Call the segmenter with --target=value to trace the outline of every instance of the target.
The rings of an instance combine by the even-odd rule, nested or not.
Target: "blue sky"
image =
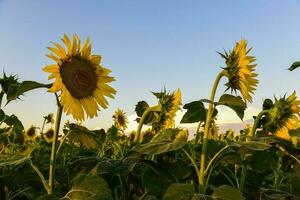
[[[137,101],[146,100],[154,104],[156,100],[149,91],[158,91],[165,87],[170,90],[181,88],[183,97],[183,103],[209,97],[211,85],[224,62],[216,52],[232,48],[235,42],[243,37],[247,39],[250,46],[254,46],[253,53],[257,58],[257,70],[260,82],[251,107],[259,108],[264,98],[269,98],[290,93],[295,90],[300,94],[300,71],[290,72],[286,70],[293,61],[300,60],[300,4],[299,0],[214,1],[187,0],[183,1],[169,0],[96,0],[92,1],[56,0],[34,1],[0,0],[0,68],[9,73],[17,73],[22,80],[32,80],[47,83],[47,74],[41,70],[45,65],[52,63],[45,55],[49,51],[45,48],[50,45],[50,41],[59,41],[64,32],[70,35],[76,32],[82,39],[89,35],[93,44],[93,52],[103,55],[103,65],[113,70],[112,75],[118,80],[112,84],[118,91],[115,99],[110,101],[110,107],[100,112],[99,117],[85,122],[90,127],[108,127],[111,123],[111,117],[115,109],[120,108],[130,115],[134,113],[134,107]],[[44,114],[56,111],[54,96],[43,90],[37,90],[26,94],[22,101],[14,102],[3,109],[10,113],[14,113],[19,116],[26,126],[31,124],[40,125]],[[219,95],[225,90],[221,83],[218,93]]]

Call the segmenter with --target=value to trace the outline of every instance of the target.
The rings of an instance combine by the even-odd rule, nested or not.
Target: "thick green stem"
[[[269,110],[264,110],[260,112],[257,116],[255,120],[252,128],[250,133],[248,137],[251,138],[254,136],[255,136],[257,127],[258,127],[259,122],[263,115],[265,115],[269,113]],[[244,189],[244,187],[246,176],[247,170],[247,166],[244,164],[242,167],[240,179],[239,188],[239,189],[242,193]],[[248,160],[246,159],[250,156],[248,155],[246,155],[243,157],[245,161],[246,160]],[[246,141],[248,140],[247,138]]]
[[[59,132],[61,119],[63,108],[60,104],[61,103],[57,102],[57,112],[56,117],[55,132],[54,132],[52,145],[50,162],[49,171],[49,187],[48,194],[53,194],[53,185],[55,174],[55,169],[56,151],[58,139],[58,136]]]
[[[161,105],[159,104],[160,105],[153,106],[146,109],[143,114],[139,122],[139,124],[135,135],[134,142],[139,142],[137,141],[141,142],[143,138],[143,136],[141,136],[141,133],[142,127],[144,123],[144,121],[148,113],[152,111],[160,111],[161,109]]]
[[[260,112],[257,116],[255,120],[249,136],[250,137],[251,137],[255,136],[256,130],[259,122],[262,116],[268,114],[269,112],[269,110],[264,110]]]
[[[244,164],[241,171],[240,181],[239,185],[239,189],[242,193],[244,189],[244,187],[245,182],[247,171],[247,166]]]
[[[208,136],[212,114],[214,110],[214,104],[213,104],[217,88],[219,83],[221,79],[225,74],[225,71],[223,70],[217,76],[212,89],[210,98],[210,102],[207,113],[203,137],[202,149],[200,159],[200,166],[198,179],[199,181],[199,185],[202,192],[204,192],[205,178],[205,163],[207,151],[207,146]]]

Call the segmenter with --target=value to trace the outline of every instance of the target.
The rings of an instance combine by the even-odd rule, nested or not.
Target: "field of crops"
[[[253,122],[237,133],[230,129],[224,133],[220,131],[217,122],[219,108],[225,106],[233,110],[238,117],[243,120],[246,107],[251,103],[259,82],[256,72],[256,59],[244,38],[235,43],[231,49],[219,53],[224,60],[215,80],[212,84],[210,97],[191,102],[182,102],[181,90],[169,91],[165,89],[153,93],[153,98],[158,100],[156,105],[150,105],[145,101],[139,101],[135,106],[138,126],[136,131],[127,131],[128,119],[123,110],[118,109],[113,116],[114,123],[107,129],[91,130],[80,123],[90,118],[97,118],[99,110],[107,108],[117,92],[110,84],[116,79],[110,75],[111,71],[103,66],[100,55],[94,54],[90,39],[81,40],[77,34],[71,36],[63,35],[60,43],[53,42],[48,48],[52,64],[43,67],[43,71],[49,74],[49,82],[45,83],[19,80],[17,75],[2,74],[0,100],[0,200],[22,199],[55,200],[61,199],[84,200],[183,200],[218,199],[226,200],[259,199],[300,199],[300,101],[295,92],[265,99],[261,104],[261,110],[257,116],[253,116]],[[21,99],[27,101],[23,94],[29,95],[31,90],[52,93],[56,98],[57,111],[41,117],[44,122],[40,127],[25,127],[16,114],[10,115],[6,114],[5,106]],[[195,123],[198,128],[193,132],[188,128],[179,128],[174,119],[180,108],[185,112],[180,122],[182,127],[186,124]],[[300,73],[296,69],[300,66],[300,62],[294,62],[289,69],[293,73]],[[65,115],[71,115],[76,123],[62,123]],[[219,84],[220,80],[226,80],[225,86]],[[222,97],[216,99],[216,93]]]

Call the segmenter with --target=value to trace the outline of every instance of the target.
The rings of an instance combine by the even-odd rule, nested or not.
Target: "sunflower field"
[[[224,133],[220,131],[217,122],[219,108],[225,106],[233,110],[242,121],[247,104],[251,102],[258,84],[258,75],[255,71],[256,67],[256,60],[246,42],[243,38],[230,50],[218,53],[224,60],[224,64],[211,87],[211,95],[206,99],[201,99],[191,102],[182,102],[181,90],[170,91],[166,89],[152,93],[158,102],[151,106],[145,101],[139,101],[135,106],[138,125],[136,131],[127,131],[128,119],[124,110],[117,109],[113,117],[114,122],[108,130],[103,129],[91,130],[80,123],[89,118],[97,117],[100,109],[106,109],[114,98],[117,91],[110,84],[116,79],[110,75],[111,71],[101,65],[101,55],[93,54],[90,39],[83,41],[75,34],[71,37],[65,35],[61,38],[62,43],[53,42],[49,48],[50,53],[46,56],[52,60],[52,64],[43,67],[43,71],[49,74],[49,83],[41,83],[34,81],[20,81],[17,75],[8,75],[4,73],[0,79],[1,88],[0,99],[0,200],[20,199],[25,200],[186,200],[219,199],[224,200],[262,199],[300,199],[300,100],[295,92],[261,101],[261,110],[257,116],[253,116],[253,123],[248,125],[238,133],[230,129]],[[8,115],[5,110],[5,106],[19,100],[24,93],[37,89],[41,92],[51,92],[56,98],[57,111],[41,117],[44,121],[41,127],[25,127],[16,115]],[[181,109],[185,112],[178,127],[175,123],[176,112]],[[64,115],[70,115],[77,123],[63,122]],[[192,123],[198,124],[195,132],[183,126]],[[300,62],[294,62],[288,70],[293,71],[300,66]],[[224,86],[218,83],[223,79],[227,80]],[[219,99],[215,99],[216,94],[222,95]],[[46,130],[47,125],[54,127]]]

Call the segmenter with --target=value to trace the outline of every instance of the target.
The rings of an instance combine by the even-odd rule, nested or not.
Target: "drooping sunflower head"
[[[31,127],[27,129],[24,133],[24,137],[25,141],[36,141],[37,135],[37,131],[36,127],[32,126]]]
[[[159,99],[159,103],[161,106],[161,111],[160,113],[158,122],[155,124],[159,125],[159,129],[168,128],[173,128],[175,124],[175,120],[174,119],[176,115],[176,113],[179,109],[181,104],[181,93],[180,89],[178,89],[172,93],[167,93],[165,90],[159,93],[152,93]]]
[[[286,98],[286,96],[279,98],[280,99],[275,98],[274,106],[270,110],[269,115],[269,121],[264,125],[265,130],[277,136],[288,139],[289,138],[288,134],[289,130],[295,129],[295,128],[299,127],[300,121],[299,122],[300,112],[300,100],[297,100],[296,92],[293,92],[290,96]]]
[[[108,104],[106,97],[114,98],[115,92],[117,91],[107,84],[115,80],[113,77],[109,76],[110,70],[105,68],[101,64],[101,56],[92,54],[92,46],[89,38],[87,38],[84,45],[81,45],[81,39],[75,34],[73,34],[72,42],[66,34],[62,39],[63,44],[66,46],[64,47],[57,43],[53,43],[54,47],[47,47],[53,53],[46,55],[57,63],[46,66],[43,70],[46,72],[51,73],[47,79],[56,79],[49,91],[53,93],[60,92],[60,102],[62,105],[66,114],[71,114],[74,119],[81,121],[85,119],[85,114],[91,118],[97,116],[97,111],[99,110],[99,106],[103,108],[107,108]]]
[[[44,117],[46,123],[48,124],[49,123],[53,124],[54,122],[54,120],[53,113],[51,113],[45,116]]]
[[[254,56],[250,56],[248,55],[252,48],[247,49],[247,42],[245,39],[241,39],[240,42],[237,42],[233,50],[223,53],[225,54],[219,53],[224,59],[225,57],[226,67],[224,68],[225,72],[225,76],[227,76],[228,81],[225,85],[227,89],[231,89],[231,91],[240,91],[243,98],[246,102],[252,102],[252,95],[256,89],[258,82],[257,75],[254,71],[256,66],[253,62],[256,60]]]
[[[124,130],[127,128],[128,120],[126,116],[126,113],[121,110],[122,109],[117,109],[114,114],[113,117],[115,126],[119,129]]]
[[[52,143],[53,138],[54,134],[54,130],[51,128],[47,130],[47,131],[43,136],[47,143]]]

